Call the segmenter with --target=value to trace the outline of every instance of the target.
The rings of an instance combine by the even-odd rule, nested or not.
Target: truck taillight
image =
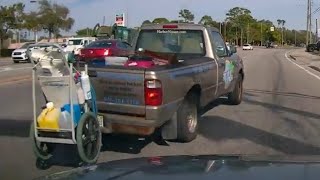
[[[158,80],[146,80],[145,83],[145,104],[151,106],[158,106],[162,104],[162,85],[160,81]]]
[[[172,24],[173,25],[168,24],[170,25],[163,25],[163,28],[166,29],[174,29],[178,28],[178,25]]]

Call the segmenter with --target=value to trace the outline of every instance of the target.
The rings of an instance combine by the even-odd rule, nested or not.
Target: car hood
[[[26,52],[28,50],[26,49],[16,49],[12,52]]]
[[[202,179],[214,180],[218,179],[239,180],[264,179],[287,179],[294,180],[301,179],[308,180],[319,179],[320,173],[320,164],[317,162],[311,162],[308,160],[290,158],[286,159],[282,157],[278,157],[232,156],[175,156],[171,157],[160,157],[142,158],[123,160],[114,161],[91,166],[78,168],[68,171],[39,178],[40,179],[54,179],[58,180],[67,179],[95,180],[122,179],[135,179],[139,180],[144,179],[160,180],[165,179],[181,179],[185,180]]]

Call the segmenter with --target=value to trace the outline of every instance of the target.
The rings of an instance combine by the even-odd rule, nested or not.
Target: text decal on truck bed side
[[[204,66],[190,68],[179,71],[177,71],[170,73],[170,77],[173,78],[178,78],[178,77],[191,75],[205,72],[210,70],[211,69],[212,69],[216,66],[213,63],[212,64]]]

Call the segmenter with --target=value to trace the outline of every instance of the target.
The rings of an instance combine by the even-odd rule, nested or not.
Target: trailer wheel
[[[181,105],[178,110],[177,115],[177,141],[182,142],[190,142],[196,138],[197,137],[198,125],[198,119],[197,96],[193,94],[190,94],[190,95],[186,97]]]
[[[53,156],[52,153],[55,147],[55,144],[48,143],[42,142],[37,141],[35,137],[35,133],[34,124],[32,121],[30,128],[30,137],[33,150],[33,151],[35,155],[39,160],[43,160],[44,161],[48,160]]]
[[[100,127],[98,121],[94,115],[94,114],[90,112],[91,113],[84,113],[81,118],[77,126],[76,131],[77,146],[78,152],[80,157],[83,162],[91,164],[96,162],[100,153],[101,147],[101,137]]]

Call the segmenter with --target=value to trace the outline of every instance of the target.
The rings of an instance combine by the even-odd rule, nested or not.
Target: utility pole
[[[219,22],[219,27],[220,35],[222,32],[222,24],[223,23]]]
[[[310,4],[311,0],[308,0],[307,3],[307,19],[306,34],[306,45],[310,44],[309,43],[309,28],[310,14],[311,10],[310,12]]]
[[[313,43],[312,32],[311,25],[312,27],[311,23],[312,25],[312,15],[311,17],[312,5],[311,7],[312,2],[311,1],[313,0],[310,0],[309,11],[309,33],[310,31],[309,38],[310,44]]]
[[[243,28],[241,26],[240,33],[241,39],[240,46],[243,46]]]
[[[262,21],[260,24],[261,26],[261,30],[260,28],[261,32],[259,33],[261,33],[260,46],[263,46],[263,41],[262,43],[263,39],[263,34],[262,25]]]
[[[296,34],[296,30],[294,30],[295,34],[295,46],[297,46],[297,39]]]
[[[281,35],[282,33],[281,39],[281,43],[283,47],[284,45],[284,28],[283,23],[281,29],[282,27]]]
[[[227,39],[227,22],[225,20],[224,25],[224,37],[226,41]]]
[[[248,22],[247,33],[247,45],[249,42],[249,28],[250,26]]]
[[[312,0],[309,0],[309,42],[310,44],[313,43],[312,30]]]
[[[316,35],[315,40],[317,43],[318,39],[318,19],[316,19]]]

